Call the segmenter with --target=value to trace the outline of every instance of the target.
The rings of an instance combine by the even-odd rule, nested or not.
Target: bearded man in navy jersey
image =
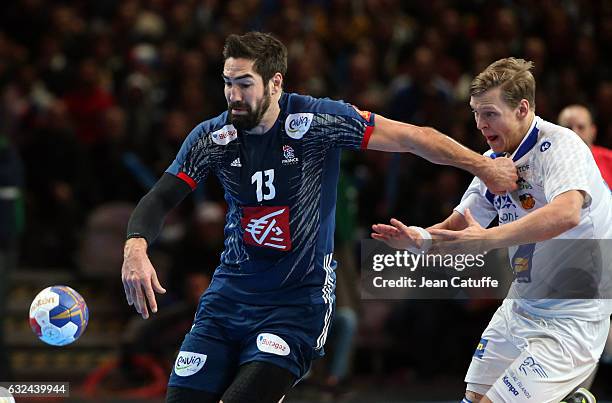
[[[155,292],[165,293],[145,252],[161,228],[164,216],[211,173],[216,175],[224,188],[228,210],[226,216],[224,250],[210,286],[201,298],[192,329],[185,337],[170,377],[167,402],[277,402],[307,371],[312,360],[321,356],[333,314],[336,263],[333,258],[333,235],[340,153],[342,149],[411,152],[438,164],[453,165],[477,175],[495,192],[514,191],[518,177],[511,160],[503,158],[493,160],[473,152],[433,129],[393,121],[342,102],[283,92],[283,79],[287,69],[287,50],[282,43],[269,34],[251,32],[242,36],[230,35],[225,42],[223,75],[228,111],[201,123],[192,130],[167,171],[136,207],[129,222],[122,276],[127,300],[145,319],[156,310]]]

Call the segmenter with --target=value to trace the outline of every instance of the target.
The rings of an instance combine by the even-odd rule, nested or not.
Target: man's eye
[[[487,112],[486,115],[487,117],[491,117],[495,116],[495,113],[493,112]]]
[[[244,89],[251,87],[251,84],[241,84],[240,87]]]

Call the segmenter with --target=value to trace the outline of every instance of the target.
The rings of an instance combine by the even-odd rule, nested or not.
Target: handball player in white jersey
[[[495,61],[472,81],[470,104],[478,127],[491,149],[485,154],[493,158],[507,157],[513,159],[519,174],[519,191],[494,196],[477,177],[471,182],[460,203],[446,220],[428,228],[408,227],[399,221],[391,220],[391,225],[375,224],[372,236],[394,247],[413,250],[424,246],[423,238],[447,240],[486,240],[488,249],[507,247],[515,278],[508,295],[483,333],[466,375],[466,392],[463,402],[595,402],[594,397],[585,389],[577,389],[595,368],[604,347],[610,322],[610,300],[601,297],[604,280],[609,278],[610,253],[595,240],[612,239],[612,206],[611,195],[587,146],[571,130],[543,120],[535,114],[535,81],[530,71],[532,63],[521,59],[508,58]],[[545,298],[554,282],[567,277],[562,268],[590,265],[584,260],[594,260],[595,289],[591,297],[563,298]],[[596,259],[587,259],[574,248],[591,247],[593,243],[598,254]],[[500,226],[486,229],[497,215]],[[564,284],[576,285],[572,279]],[[569,276],[580,274],[576,269]]]

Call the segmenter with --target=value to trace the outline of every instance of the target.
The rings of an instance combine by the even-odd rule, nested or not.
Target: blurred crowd
[[[554,122],[559,111],[570,102],[588,105],[599,129],[598,144],[612,147],[612,3],[605,0],[459,0],[304,0],[62,0],[16,0],[0,4],[0,135],[14,144],[23,162],[25,219],[20,265],[34,267],[55,267],[108,272],[118,280],[125,224],[132,207],[171,163],[183,139],[196,124],[227,109],[222,89],[222,47],[227,34],[258,30],[274,33],[289,48],[289,67],[284,90],[344,100],[366,110],[411,123],[435,127],[481,153],[487,146],[475,127],[468,103],[470,79],[494,60],[512,55],[534,61],[537,84],[536,114]],[[446,217],[458,201],[470,177],[455,169],[435,166],[413,156],[372,153],[344,153],[342,196],[350,207],[338,221],[341,242],[352,252],[358,240],[368,238],[370,224],[396,217],[415,225],[427,225]],[[159,265],[173,268],[167,280],[180,296],[186,274],[199,271],[212,272],[222,249],[223,193],[213,177],[170,217],[158,244]]]

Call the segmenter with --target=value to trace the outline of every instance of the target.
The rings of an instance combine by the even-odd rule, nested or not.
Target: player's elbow
[[[569,231],[580,224],[581,218],[581,214],[580,210],[575,211],[573,210],[569,210],[559,219],[559,223],[562,228],[563,232]]]
[[[568,218],[568,225],[570,229],[575,227],[579,225],[581,220],[581,214],[580,210],[579,210],[571,212]]]

